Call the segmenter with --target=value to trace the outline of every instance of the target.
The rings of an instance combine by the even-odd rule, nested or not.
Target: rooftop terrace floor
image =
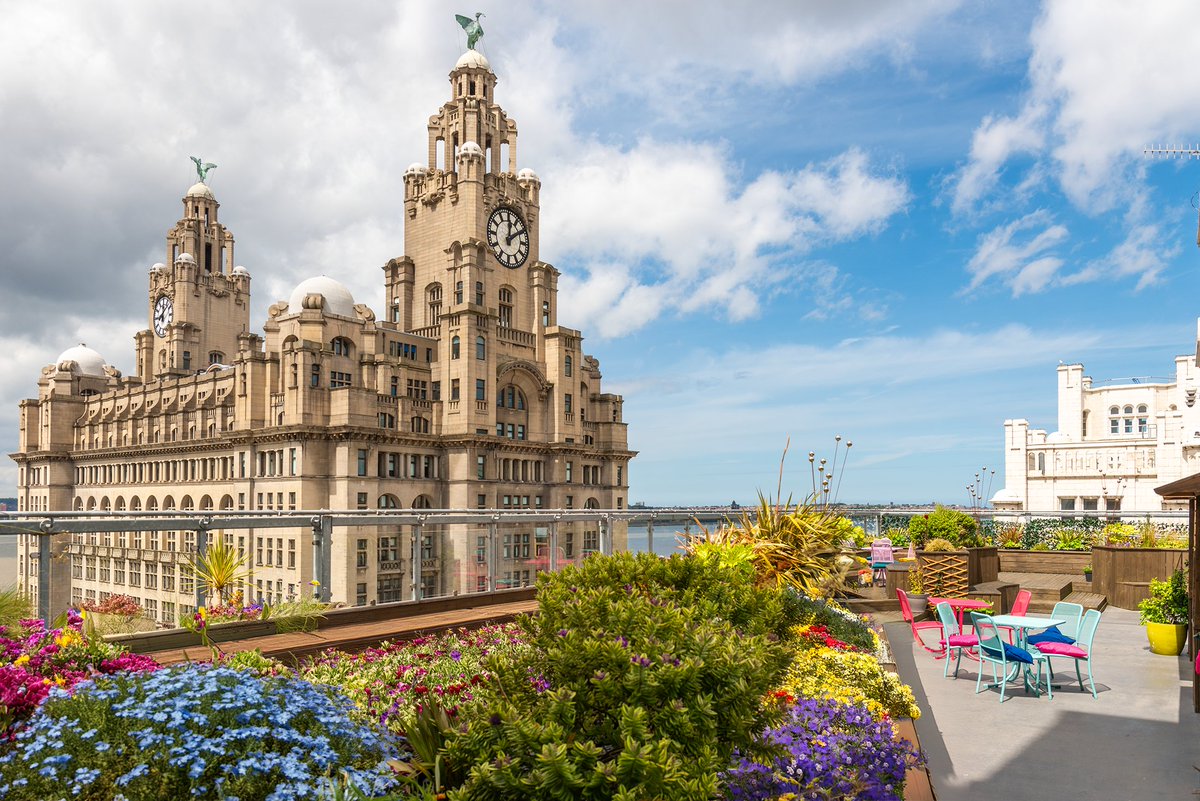
[[[1191,666],[1186,659],[1151,654],[1136,612],[1111,607],[1105,610],[1095,638],[1093,664],[1099,697],[1080,691],[1070,660],[1055,659],[1056,683],[1062,683],[1052,699],[1030,696],[1015,682],[1001,705],[997,689],[974,694],[978,663],[964,658],[958,680],[942,677],[944,663],[915,645],[906,623],[886,623],[900,677],[913,688],[923,714],[916,726],[938,801],[1003,801],[1050,798],[1060,801],[1137,801],[1193,798],[1200,788],[1200,717],[1192,711]]]

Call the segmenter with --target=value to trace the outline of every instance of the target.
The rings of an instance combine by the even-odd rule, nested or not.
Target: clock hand
[[[513,240],[522,233],[522,229],[518,227],[510,229],[511,233],[507,236],[505,245],[511,245]]]

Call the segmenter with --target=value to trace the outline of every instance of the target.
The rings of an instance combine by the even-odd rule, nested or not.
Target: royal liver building
[[[21,509],[85,511],[624,508],[631,460],[620,396],[603,392],[598,361],[583,352],[581,332],[558,325],[557,269],[540,259],[540,181],[532,169],[518,169],[517,125],[495,101],[496,77],[484,56],[470,49],[450,72],[451,98],[428,121],[428,158],[404,172],[404,253],[382,266],[386,306],[377,314],[332,277],[311,277],[270,308],[260,335],[249,326],[251,276],[234,258],[234,238],[218,217],[220,205],[203,179],[185,191],[182,217],[166,234],[165,260],[149,268],[146,329],[135,333],[137,375],[124,376],[83,344],[68,349],[40,374],[37,396],[20,405],[19,490]],[[362,604],[408,599],[417,575],[424,597],[485,588],[484,538],[470,526],[423,529],[418,554],[410,550],[407,526],[385,526],[336,530],[329,590],[334,601]],[[196,592],[180,563],[195,544],[193,531],[60,535],[50,573],[53,608],[126,592],[164,624],[192,611]],[[246,597],[276,601],[298,594],[313,577],[308,529],[261,529],[216,532],[247,556]],[[504,528],[498,586],[525,584],[546,560],[544,531],[533,526]],[[559,559],[572,560],[599,546],[598,523],[574,522],[558,529]],[[37,592],[37,545],[23,536],[19,553],[20,584],[30,593]],[[620,526],[614,528],[614,546],[623,546]]]

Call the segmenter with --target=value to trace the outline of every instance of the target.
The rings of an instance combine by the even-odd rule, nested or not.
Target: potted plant
[[[1189,601],[1183,570],[1176,570],[1167,581],[1151,580],[1149,590],[1151,596],[1139,603],[1140,622],[1146,625],[1151,652],[1158,654],[1177,656],[1181,653],[1186,640],[1189,612]]]
[[[925,582],[921,567],[908,570],[908,595],[910,607],[914,617],[918,617],[926,613],[929,597],[925,590]]]
[[[1084,565],[1083,570],[1084,580],[1091,583],[1093,570],[1091,565]]]

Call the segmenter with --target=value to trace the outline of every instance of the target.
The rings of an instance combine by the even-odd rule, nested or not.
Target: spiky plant
[[[20,620],[33,617],[33,609],[30,599],[18,587],[14,586],[0,591],[0,626],[11,627],[17,625]]]
[[[203,587],[210,605],[223,605],[226,591],[233,585],[247,577],[245,554],[240,556],[234,547],[226,543],[223,537],[216,536],[203,553],[192,553],[184,564],[184,569],[193,575],[198,583]]]

